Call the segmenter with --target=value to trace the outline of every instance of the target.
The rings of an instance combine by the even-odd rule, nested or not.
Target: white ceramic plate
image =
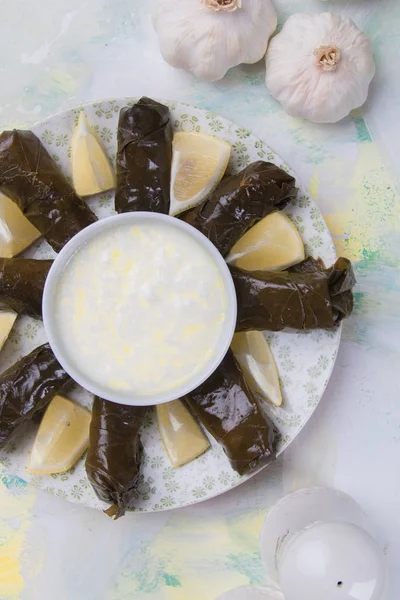
[[[340,340],[340,328],[331,331],[317,330],[310,333],[286,332],[267,335],[279,369],[284,399],[282,407],[270,409],[270,415],[281,434],[278,449],[279,454],[293,441],[313,413],[325,389],[333,368]],[[142,439],[145,450],[142,473],[137,495],[136,510],[148,512],[186,506],[223,493],[249,478],[240,476],[232,470],[220,446],[212,440],[212,448],[202,457],[179,469],[172,468],[164,451],[153,417],[149,417],[143,429]],[[70,176],[71,137],[82,109],[103,141],[112,159],[115,160],[117,124],[120,108],[134,100],[125,98],[89,104],[55,115],[31,127],[66,175]],[[170,108],[175,129],[217,135],[231,144],[232,152],[229,170],[234,172],[259,159],[270,161],[290,172],[284,162],[263,142],[246,130],[213,113],[177,102],[166,102]],[[34,486],[64,499],[96,508],[106,507],[95,495],[86,477],[83,460],[65,474],[42,476],[29,474],[25,468],[37,425],[29,424],[20,430],[0,454],[0,461],[5,468]],[[319,209],[298,181],[300,189],[297,200],[288,205],[286,211],[300,232],[309,254],[323,259],[327,265],[332,264],[336,257],[333,241]],[[29,317],[19,317],[0,356],[0,372],[47,340],[42,323]],[[90,198],[88,203],[99,218],[114,214],[113,193],[109,192]],[[36,258],[53,258],[55,254],[46,242],[40,241],[24,254]],[[91,406],[91,396],[78,388],[71,396],[86,406]]]

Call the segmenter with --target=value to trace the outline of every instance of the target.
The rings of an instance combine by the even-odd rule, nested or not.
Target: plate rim
[[[286,166],[295,178],[300,190],[305,190],[312,201],[320,210],[318,203],[307,189],[302,180],[291,167],[270,144],[251,130],[220,114],[211,109],[201,107],[187,102],[183,102],[179,100],[155,97],[154,100],[168,106],[173,105],[194,109],[204,114],[208,113],[213,115],[227,124],[241,129],[258,140],[278,158],[281,164]],[[87,107],[93,107],[97,104],[108,103],[117,103],[123,106],[136,101],[143,96],[128,96],[114,97],[110,96],[95,100],[88,100],[52,113],[41,119],[30,124],[27,128],[35,134],[35,129],[46,125],[53,119],[62,118],[68,113],[73,113],[78,110],[83,110]],[[217,491],[204,498],[195,498],[178,506],[160,506],[156,509],[152,508],[146,509],[134,508],[129,511],[134,514],[173,511],[203,503],[229,492],[249,481],[270,465],[264,464],[259,466],[252,472],[240,477],[227,489]],[[326,374],[326,378],[317,402],[307,416],[293,432],[292,437],[277,453],[276,458],[282,455],[298,436],[314,414],[324,395],[332,376],[336,363],[341,342],[343,322],[337,328],[337,339],[333,356]],[[43,492],[47,491],[37,487],[32,482],[12,473],[12,469],[5,466],[0,458],[0,472],[4,471],[24,482],[29,489],[39,489]],[[337,259],[337,254],[332,235],[324,218],[326,231],[329,235],[332,250]],[[66,501],[96,510],[102,509],[66,498]],[[217,132],[212,135],[221,139]],[[46,493],[53,495],[50,491]],[[171,124],[174,130],[174,123]]]

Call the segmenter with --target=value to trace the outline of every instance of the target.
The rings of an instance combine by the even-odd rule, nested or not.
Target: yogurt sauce
[[[112,229],[104,231],[81,247],[70,260],[59,278],[55,295],[55,324],[67,354],[75,367],[95,382],[112,390],[125,390],[144,395],[170,390],[188,380],[205,366],[215,352],[226,316],[226,291],[218,269],[211,256],[195,239],[172,225],[145,222],[137,225],[119,225]]]

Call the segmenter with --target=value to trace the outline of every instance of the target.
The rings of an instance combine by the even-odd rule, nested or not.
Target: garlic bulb
[[[190,71],[200,78],[210,81],[221,79],[226,73],[228,69],[242,63],[254,63],[262,59],[266,51],[269,39],[277,26],[277,14],[270,0],[158,0],[153,16],[153,24],[157,34],[162,55],[165,60],[174,67]]]
[[[295,14],[286,21],[282,30],[270,43],[266,59],[266,85],[272,96],[278,100],[290,115],[305,118],[318,123],[334,123],[348,115],[351,110],[362,105],[367,97],[369,85],[375,73],[375,67],[370,42],[367,36],[357,28],[351,19],[332,13],[309,14]]]

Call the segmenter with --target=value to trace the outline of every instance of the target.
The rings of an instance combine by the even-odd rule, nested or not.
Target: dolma
[[[46,278],[53,261],[51,260],[40,260],[20,258],[5,258],[0,260],[0,305],[4,306],[20,314],[25,314],[37,318],[42,318],[42,299],[44,286]]]
[[[256,161],[237,174],[223,179],[213,193],[200,205],[186,212],[182,217],[185,221],[198,229],[216,246],[223,256],[226,256],[237,241],[254,225],[269,214],[277,210],[282,210],[297,194],[294,178],[283,170],[271,163],[262,161]]]
[[[301,262],[297,264],[290,267],[287,271],[294,273],[307,273],[319,271],[322,271],[326,269],[325,265],[322,259],[319,257],[316,259],[311,256],[309,256]]]
[[[0,191],[16,203],[24,215],[40,232],[57,253],[77,233],[88,225],[96,221],[96,217],[84,202],[75,192],[71,185],[40,141],[31,131],[15,130],[3,132],[0,136]]]
[[[118,404],[96,397],[93,405],[90,429],[89,447],[86,459],[86,472],[95,492],[99,499],[112,505],[106,512],[111,517],[119,518],[124,515],[127,509],[132,508],[139,477],[143,450],[139,432],[148,408],[144,406],[127,406]]]
[[[21,359],[0,376],[0,449],[18,426],[32,418],[46,407],[63,386],[70,382],[70,378],[57,361],[49,345],[45,344],[36,348],[28,355]]]
[[[120,111],[118,127],[117,169],[115,203],[116,212],[121,213],[135,211],[148,211],[168,214],[170,206],[170,188],[172,153],[172,132],[168,107],[148,98],[144,97],[131,107],[125,107]]]
[[[242,475],[253,470],[260,464],[265,464],[271,461],[275,456],[274,444],[275,432],[274,426],[260,409],[230,349],[221,364],[209,379],[188,395],[186,399],[190,408],[205,428],[223,448],[230,462],[233,469]]]
[[[353,297],[352,290],[356,282],[351,262],[344,258],[339,258],[331,268],[320,271],[295,273],[291,272],[261,271],[249,272],[230,266],[237,296],[238,313],[236,331],[260,330],[279,331],[287,327],[302,330],[321,328],[331,329],[351,313],[353,308]]]

